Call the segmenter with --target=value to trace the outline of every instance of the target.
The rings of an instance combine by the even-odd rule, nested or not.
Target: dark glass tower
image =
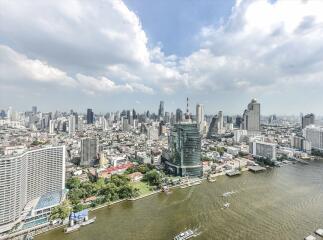
[[[197,177],[202,176],[201,150],[201,139],[198,127],[196,123],[178,123],[180,124],[175,124],[171,132],[169,143],[169,156],[165,163],[167,170],[177,175],[182,176],[193,176]]]
[[[94,114],[92,110],[93,109],[87,109],[87,124],[93,124],[94,120]]]

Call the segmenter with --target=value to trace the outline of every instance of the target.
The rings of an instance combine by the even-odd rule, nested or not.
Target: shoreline
[[[142,199],[162,192],[162,190],[158,190],[156,191],[150,192],[150,193],[139,196],[135,198],[129,199],[121,199],[113,202],[107,203],[97,206],[93,208],[88,208],[89,212],[93,212],[97,210],[117,204],[126,201],[134,201]],[[56,225],[47,225],[37,230],[41,232],[37,232],[33,236],[33,237],[38,236],[45,233],[62,228],[63,228],[69,224],[67,222],[66,224]],[[26,234],[25,230],[20,233],[18,232],[11,235],[9,235],[4,238],[0,238],[1,240],[10,239],[20,239]],[[169,189],[173,189],[180,188],[187,185],[187,182],[172,186],[170,186]],[[222,172],[215,176],[217,177],[222,176],[226,176],[226,172]],[[203,182],[208,180],[204,177],[200,179],[197,181]],[[243,168],[240,172],[248,171],[248,168]],[[194,185],[190,185],[192,186],[186,186],[188,187],[186,188],[196,186]]]

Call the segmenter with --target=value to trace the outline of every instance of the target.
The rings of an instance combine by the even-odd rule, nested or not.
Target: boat
[[[226,192],[221,195],[224,197],[226,197],[230,196],[236,192],[233,191],[228,191],[230,192]]]
[[[315,232],[316,234],[322,237],[323,237],[323,229],[317,229]]]
[[[314,235],[310,235],[306,237],[305,236],[304,240],[316,240],[316,237],[312,236]]]
[[[95,222],[96,218],[97,217],[92,217],[94,218],[85,221],[81,223],[81,226],[84,226]]]
[[[79,230],[80,226],[81,225],[78,224],[68,227],[67,226],[64,230],[65,233],[69,233]]]
[[[223,207],[225,208],[229,208],[230,207],[230,203],[226,202],[228,203],[225,203]]]
[[[189,230],[185,230],[187,231],[182,232],[174,237],[174,240],[186,240],[197,236],[200,234],[196,231],[198,230],[187,229]]]
[[[209,176],[208,174],[207,180],[210,182],[215,182],[216,180],[216,175],[214,174],[210,174]]]

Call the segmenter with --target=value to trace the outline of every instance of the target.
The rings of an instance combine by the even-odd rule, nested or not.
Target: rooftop
[[[37,210],[50,207],[54,205],[58,205],[60,202],[62,194],[62,191],[58,191],[49,193],[46,194],[41,196],[39,199],[35,208],[35,210]]]

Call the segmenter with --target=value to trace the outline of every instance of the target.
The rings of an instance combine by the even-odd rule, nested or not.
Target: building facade
[[[203,133],[204,127],[204,106],[201,104],[197,104],[196,107],[196,121],[198,125],[200,133]]]
[[[315,123],[315,116],[312,112],[311,114],[308,114],[304,116],[302,116],[301,121],[302,129],[306,128],[307,126],[312,125]]]
[[[304,135],[306,140],[308,140],[311,144],[312,149],[323,152],[323,127],[313,126],[315,125],[309,125],[311,126],[307,126],[304,130]]]
[[[81,140],[81,158],[80,165],[83,166],[90,166],[94,164],[94,163],[97,158],[97,147],[98,149],[97,139],[95,138],[84,138],[82,139]]]
[[[202,176],[201,150],[201,138],[198,127],[196,123],[180,123],[173,126],[169,140],[169,148],[167,154],[164,154],[163,159],[165,163],[165,167],[167,171],[176,175],[183,176]]]
[[[243,129],[244,129],[251,132],[259,132],[260,130],[260,103],[257,102],[256,99],[252,99],[252,101],[248,104],[247,108],[244,112],[243,117]]]
[[[22,154],[13,156],[5,156],[0,158],[0,233],[8,231],[21,220],[23,210],[28,202],[50,192],[59,191],[65,188],[65,146],[60,146],[56,147],[47,147],[28,151]]]
[[[253,156],[267,158],[271,160],[276,160],[276,144],[264,142],[257,141],[253,141],[249,143],[249,151]]]

